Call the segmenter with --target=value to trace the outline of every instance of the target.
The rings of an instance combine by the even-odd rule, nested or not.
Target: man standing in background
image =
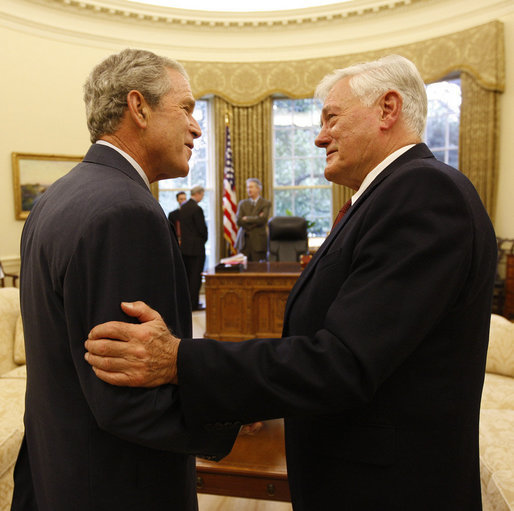
[[[244,199],[239,202],[237,213],[237,224],[239,228],[236,240],[235,247],[238,251],[246,255],[249,261],[259,261],[267,259],[267,224],[271,207],[271,202],[262,198],[260,195],[262,190],[262,184],[258,178],[250,178],[246,180],[248,199]]]
[[[199,205],[203,198],[205,191],[202,186],[196,186],[191,189],[191,197],[187,202],[183,203],[180,209],[181,251],[185,266],[188,279],[192,311],[204,310],[204,305],[199,302],[199,296],[202,280],[202,273],[205,262],[205,244],[208,238],[208,232],[203,210]]]
[[[180,245],[181,241],[181,236],[180,213],[180,208],[184,202],[186,202],[187,198],[186,193],[181,191],[176,194],[176,199],[179,206],[178,208],[170,212],[168,216],[168,219],[173,226],[177,235],[178,240]]]

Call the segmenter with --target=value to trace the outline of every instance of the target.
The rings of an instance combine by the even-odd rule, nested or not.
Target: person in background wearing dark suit
[[[205,191],[203,187],[196,186],[191,189],[191,198],[181,206],[180,212],[181,232],[181,251],[185,266],[188,279],[191,304],[193,311],[203,310],[205,307],[199,301],[199,294],[201,286],[201,276],[205,262],[205,244],[208,238],[208,231],[203,210],[199,205],[203,198]]]
[[[180,208],[183,203],[186,202],[187,198],[186,193],[181,191],[176,194],[176,199],[179,206],[178,208],[170,212],[168,216],[168,219],[173,226],[175,230],[178,240],[180,246],[181,240],[181,236],[180,213]]]
[[[172,60],[142,50],[125,50],[104,60],[92,71],[84,87],[87,118],[92,144],[83,161],[49,188],[35,204],[25,224],[21,244],[21,304],[26,346],[27,372],[25,434],[15,469],[12,511],[197,511],[195,453],[218,459],[230,450],[238,427],[209,432],[202,428],[186,429],[178,404],[178,388],[168,385],[146,390],[116,387],[105,384],[93,375],[84,358],[84,337],[98,321],[127,319],[118,302],[141,297],[158,308],[176,335],[191,336],[191,315],[186,276],[178,244],[167,218],[150,191],[150,183],[163,179],[187,176],[194,142],[202,133],[193,115],[195,103],[184,67]]]
[[[86,345],[90,351],[86,356],[100,378],[119,385],[154,385],[154,381],[179,383],[180,402],[187,424],[196,425],[284,417],[289,484],[294,511],[341,509],[355,511],[477,511],[482,510],[479,465],[479,413],[486,358],[497,250],[494,230],[474,186],[461,172],[437,160],[422,140],[428,110],[424,83],[414,64],[401,56],[393,55],[333,72],[318,85],[317,96],[324,100],[316,146],[326,149],[326,179],[357,190],[332,231],[301,275],[287,300],[282,339],[257,339],[239,343],[190,340],[166,334],[166,342],[174,342],[174,356],[164,356],[156,336],[166,328],[159,315],[140,302],[132,306],[132,314],[153,317],[140,325],[111,322],[94,328]],[[136,353],[141,363],[131,362]]]
[[[267,256],[267,224],[271,206],[271,202],[262,198],[260,195],[262,190],[262,184],[258,178],[250,178],[246,181],[248,197],[250,198],[241,200],[238,205],[237,216],[237,224],[239,228],[236,239],[235,248],[240,252],[246,255],[249,261],[257,261],[266,260]]]

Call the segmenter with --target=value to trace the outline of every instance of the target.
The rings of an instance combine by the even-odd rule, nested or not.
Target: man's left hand
[[[141,324],[135,324],[120,322],[109,322],[98,325],[92,329],[85,344],[86,351],[85,358],[92,367],[98,377],[107,383],[119,386],[140,387],[153,387],[170,383],[178,383],[176,361],[180,340],[171,334],[159,313],[152,309],[143,302],[122,303],[122,309],[127,315],[138,318]]]

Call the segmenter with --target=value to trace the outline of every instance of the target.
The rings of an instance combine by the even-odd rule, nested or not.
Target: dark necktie
[[[351,206],[352,204],[351,199],[345,203],[339,211],[338,215],[337,215],[332,227],[332,231],[333,230],[343,217]]]

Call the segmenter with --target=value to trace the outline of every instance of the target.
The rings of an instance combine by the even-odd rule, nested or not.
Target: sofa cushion
[[[19,292],[18,288],[0,288],[0,375],[16,367],[13,356],[15,332],[17,319],[20,315]]]
[[[16,460],[23,437],[24,431],[23,421],[24,409],[24,401],[26,382],[24,379],[14,379],[2,378],[0,381],[0,477],[7,472],[11,470]]]
[[[514,465],[514,419],[514,410],[483,410],[480,415],[480,467],[484,505],[484,509],[504,510],[514,510],[514,479],[508,474],[512,474]]]
[[[505,318],[495,314],[491,314],[491,320],[489,342],[486,367],[486,372],[507,376],[514,377],[514,324]]]
[[[0,379],[10,378],[21,379],[25,379],[26,381],[27,376],[26,365],[20,365],[8,372],[1,375]]]
[[[19,365],[26,364],[24,336],[22,318],[20,313],[17,320],[15,329],[14,350],[14,362]]]
[[[481,405],[481,409],[514,409],[514,378],[491,373],[486,373],[485,376]]]

